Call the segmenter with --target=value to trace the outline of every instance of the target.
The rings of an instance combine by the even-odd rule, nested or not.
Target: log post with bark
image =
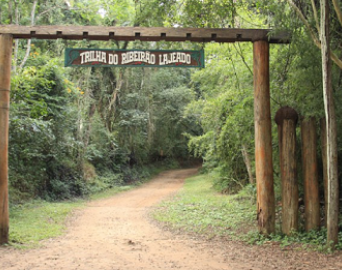
[[[268,235],[275,232],[275,205],[273,172],[272,151],[271,117],[270,112],[270,97],[269,74],[269,44],[267,40],[258,40],[253,42],[253,61],[254,83],[254,113],[255,135],[255,156],[256,172],[257,194],[257,215],[259,232],[263,234]]]
[[[298,186],[297,177],[296,154],[296,127],[298,120],[298,114],[293,108],[287,107],[282,107],[276,112],[275,121],[278,126],[279,152],[280,156],[281,179],[282,193],[282,232],[288,235],[292,232],[298,230]]]
[[[9,120],[10,92],[10,86],[12,51],[13,39],[12,35],[6,34],[0,36],[0,245],[8,242],[9,230],[8,188],[8,142]]]
[[[317,142],[316,125],[316,121],[314,117],[310,117],[305,119],[302,119],[301,124],[302,153],[303,174],[304,178],[304,193],[305,215],[305,227],[306,231],[315,230],[320,229],[320,214],[319,191],[318,182],[317,159]]]

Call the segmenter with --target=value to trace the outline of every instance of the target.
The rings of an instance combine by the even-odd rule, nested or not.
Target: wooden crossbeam
[[[174,28],[152,27],[115,27],[93,26],[57,26],[53,25],[45,26],[28,26],[6,25],[0,25],[0,34],[11,34],[14,38],[25,39],[35,38],[38,39],[55,39],[59,38],[73,40],[80,40],[84,39],[91,40],[114,40],[131,41],[135,40],[148,41],[176,41],[209,42],[213,41],[220,42],[252,42],[258,40],[267,40],[271,43],[290,43],[290,38],[289,34],[285,32],[279,33],[273,35],[270,29],[245,29],[229,28],[225,29],[221,28]]]

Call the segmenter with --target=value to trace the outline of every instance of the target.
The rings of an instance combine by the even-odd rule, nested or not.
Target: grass
[[[39,241],[60,235],[65,231],[65,220],[68,215],[72,211],[83,206],[85,201],[64,202],[54,203],[43,201],[34,201],[23,205],[12,206],[10,209],[10,245],[19,248],[27,248],[37,246]]]
[[[213,187],[218,175],[214,172],[208,174],[195,176],[186,180],[184,187],[177,195],[170,199],[163,202],[154,209],[152,213],[153,218],[160,222],[166,227],[172,230],[178,230],[197,234],[209,238],[226,236],[231,239],[238,240],[255,245],[262,245],[271,243],[275,243],[282,248],[292,247],[293,248],[313,250],[326,253],[331,251],[327,245],[327,232],[325,227],[318,231],[304,232],[306,231],[294,232],[289,236],[281,233],[279,227],[277,233],[266,237],[258,233],[256,217],[255,187],[248,186],[235,195],[220,195]],[[342,231],[339,234],[339,243],[335,248],[342,251]]]
[[[236,195],[222,195],[213,188],[213,184],[218,177],[217,173],[213,172],[208,174],[195,176],[186,180],[184,187],[175,197],[161,203],[152,213],[153,217],[169,228],[198,234],[210,238],[223,236],[241,240],[251,244],[261,245],[271,242],[276,242],[281,247],[293,246],[325,252],[329,252],[326,243],[326,229],[322,228],[320,231],[302,232],[296,232],[289,236],[279,233],[266,237],[258,234],[255,218],[255,189],[251,186],[246,187]],[[87,199],[60,202],[34,201],[20,205],[14,205],[10,207],[10,245],[16,248],[30,248],[38,246],[41,240],[55,237],[64,233],[66,228],[66,219],[72,212],[85,206]],[[107,198],[136,186],[132,185],[112,188],[92,195],[88,199],[93,200]],[[338,250],[342,250],[342,232],[339,232],[339,239]]]
[[[308,232],[302,231],[293,232],[289,235],[286,235],[280,232],[268,236],[264,236],[255,232],[251,232],[240,238],[250,244],[261,245],[272,242],[279,244],[280,248],[292,247],[296,247],[300,249],[312,250],[324,253],[331,253],[332,251],[330,245],[327,245],[327,230],[324,226],[319,230],[313,230]],[[339,238],[338,243],[335,247],[335,250],[342,250],[342,232],[339,232],[338,237]]]
[[[168,227],[172,229],[198,233],[209,238],[217,236],[234,236],[238,233],[243,233],[247,231],[252,231],[256,230],[255,221],[255,204],[254,197],[248,187],[241,193],[232,196],[222,195],[213,189],[213,183],[217,175],[214,173],[206,175],[199,175],[187,179],[182,191],[172,199],[163,202],[154,210],[152,214],[155,219],[161,222]]]
[[[56,237],[63,234],[66,228],[66,220],[71,213],[85,206],[87,201],[92,200],[96,200],[110,197],[120,192],[126,191],[132,188],[134,186],[123,186],[110,189],[91,195],[89,199],[80,199],[71,201],[55,202],[50,202],[39,200],[31,201],[21,205],[14,205],[10,207],[10,233],[9,237],[11,242],[8,244],[16,248],[31,248],[39,246],[39,242],[42,240]]]
[[[16,248],[32,248],[38,246],[41,240],[52,238],[64,234],[66,227],[66,220],[71,213],[85,206],[87,201],[92,200],[97,200],[111,197],[121,192],[129,190],[141,184],[142,182],[134,183],[136,184],[115,187],[91,194],[88,198],[70,201],[56,202],[51,202],[40,200],[35,200],[22,204],[10,205],[10,241],[9,245],[10,245]],[[146,175],[143,182],[146,182],[154,176],[167,168],[159,164],[159,166],[150,166],[144,169]],[[169,163],[167,167],[171,167]]]

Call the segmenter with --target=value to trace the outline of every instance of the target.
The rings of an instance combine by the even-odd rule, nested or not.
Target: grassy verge
[[[37,246],[39,241],[49,238],[55,237],[63,233],[65,229],[65,219],[69,213],[77,208],[82,207],[84,201],[66,202],[54,203],[42,201],[35,201],[22,205],[12,206],[10,209],[10,245],[19,248],[25,248]]]
[[[218,176],[215,172],[208,174],[195,176],[186,180],[184,187],[177,195],[169,200],[163,202],[153,210],[152,217],[171,230],[178,230],[201,235],[208,238],[219,237],[228,237],[235,240],[240,240],[250,244],[260,245],[272,243],[278,245],[282,248],[290,247],[294,248],[314,250],[321,252],[331,252],[327,246],[327,233],[324,227],[320,231],[300,232],[295,232],[290,236],[280,233],[280,226],[277,226],[277,233],[267,237],[259,234],[257,229],[255,205],[255,189],[251,186],[246,187],[236,195],[222,195],[213,188],[214,181]],[[335,248],[339,250],[342,250],[342,231],[339,234],[339,243]]]
[[[210,174],[194,176],[186,180],[183,190],[172,199],[161,203],[152,213],[153,217],[171,229],[182,230],[189,232],[195,232],[207,237],[224,236],[234,236],[238,234],[256,230],[255,221],[255,204],[254,197],[251,189],[249,193],[248,187],[242,192],[233,196],[221,195],[212,188],[213,182],[217,176],[214,172]]]
[[[39,241],[61,235],[65,232],[66,226],[66,219],[72,212],[85,206],[87,201],[108,198],[118,193],[129,190],[149,180],[154,176],[170,166],[161,166],[159,163],[159,166],[155,165],[148,166],[142,169],[144,173],[139,172],[140,174],[144,174],[141,181],[138,181],[131,185],[119,186],[115,186],[111,188],[106,187],[96,187],[94,192],[87,198],[60,202],[51,202],[40,200],[29,201],[22,204],[12,204],[10,207],[10,245],[16,248],[31,248],[39,245]],[[116,177],[114,174],[112,177]]]
[[[66,220],[71,213],[85,206],[87,201],[101,199],[110,197],[118,193],[131,189],[134,186],[124,186],[120,187],[117,187],[110,189],[91,195],[89,199],[80,199],[72,201],[54,202],[50,202],[39,200],[31,201],[21,205],[14,205],[10,207],[10,245],[16,248],[31,248],[39,245],[39,241],[50,238],[56,237],[63,234],[66,228]]]

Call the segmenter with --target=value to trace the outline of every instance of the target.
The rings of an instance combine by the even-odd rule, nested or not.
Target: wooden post
[[[319,192],[318,183],[317,160],[317,139],[315,119],[314,117],[310,117],[302,120],[301,123],[302,152],[302,157],[304,180],[304,193],[305,215],[305,227],[306,231],[315,230],[319,229],[320,225],[320,215]]]
[[[9,117],[10,91],[10,83],[11,63],[13,36],[8,34],[4,34],[0,36],[0,133],[0,202],[0,245],[8,242],[9,228],[9,220],[8,197],[8,139]]]
[[[282,134],[278,134],[279,142],[279,147],[281,172],[282,192],[282,232],[288,235],[292,232],[298,230],[298,188],[297,179],[296,156],[296,126],[298,119],[298,115],[296,111],[289,107],[281,107],[278,111],[275,117],[275,120],[278,126],[278,131]]]
[[[254,112],[255,134],[255,155],[256,171],[257,193],[257,215],[259,230],[260,233],[267,235],[275,232],[275,203],[273,181],[272,145],[271,125],[270,106],[269,72],[269,44],[267,40],[259,40],[253,42],[253,51],[254,55],[253,59],[254,81]]]

